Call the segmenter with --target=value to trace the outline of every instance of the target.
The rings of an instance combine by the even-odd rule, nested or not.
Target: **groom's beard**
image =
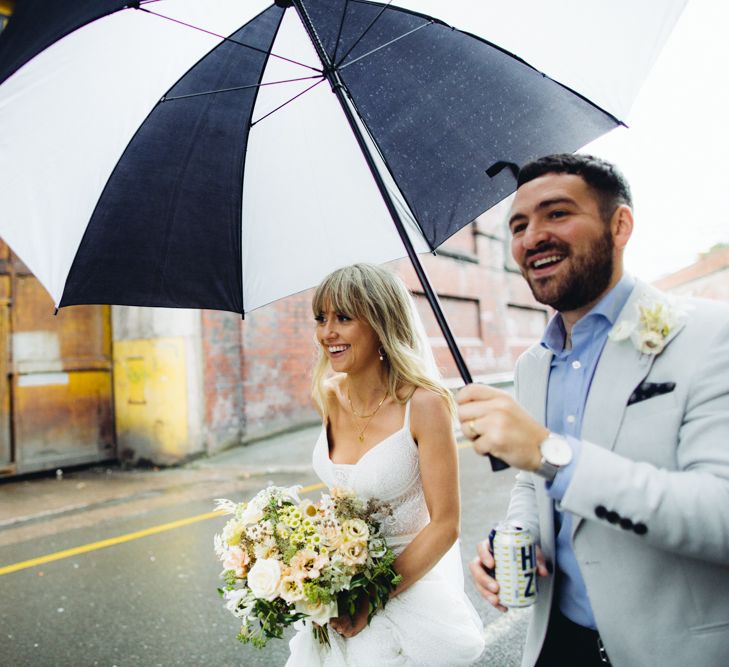
[[[613,241],[611,229],[607,227],[604,234],[593,243],[587,254],[575,255],[567,244],[556,242],[546,242],[533,252],[541,252],[552,250],[564,255],[568,270],[542,279],[531,279],[526,272],[522,271],[536,300],[561,312],[568,312],[582,307],[596,300],[609,286],[614,267],[613,252]]]

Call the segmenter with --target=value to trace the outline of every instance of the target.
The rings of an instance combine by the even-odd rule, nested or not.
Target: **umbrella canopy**
[[[87,303],[209,308],[243,313],[315,284],[332,269],[357,261],[382,262],[404,256],[403,239],[417,252],[429,251],[515,189],[512,174],[488,169],[498,162],[520,163],[545,153],[573,151],[620,123],[683,5],[685,0],[625,0],[499,3],[402,0],[385,4],[360,0],[306,0],[267,2],[259,0],[114,0],[59,3],[49,0],[18,0],[15,14],[0,37],[0,234],[35,274],[59,306]]]

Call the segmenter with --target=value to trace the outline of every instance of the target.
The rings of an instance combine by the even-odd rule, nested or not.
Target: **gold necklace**
[[[350,408],[354,416],[360,419],[367,419],[366,423],[358,435],[358,439],[360,443],[364,442],[364,433],[372,420],[384,402],[388,395],[387,390],[384,395],[373,412],[369,415],[361,415],[357,413],[353,406],[351,399],[349,387],[348,386],[347,396]]]

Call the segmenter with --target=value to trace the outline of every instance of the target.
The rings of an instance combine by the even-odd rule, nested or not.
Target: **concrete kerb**
[[[310,426],[282,433],[178,466],[155,469],[123,468],[116,466],[97,466],[73,469],[59,475],[38,476],[4,481],[0,486],[0,530],[15,527],[32,522],[46,521],[86,511],[128,503],[161,494],[183,492],[194,487],[224,485],[239,480],[281,474],[297,475],[304,480],[312,475],[311,455],[320,426]]]

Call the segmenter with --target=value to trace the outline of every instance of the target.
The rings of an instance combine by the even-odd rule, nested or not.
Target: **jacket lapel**
[[[614,341],[608,338],[597,366],[591,385],[583,419],[581,438],[609,449],[614,448],[629,398],[633,391],[648,375],[657,355],[645,354],[640,353],[631,340]],[[617,322],[624,320],[634,321],[638,319],[638,304],[644,302],[653,303],[666,300],[665,295],[641,281],[637,281],[636,286],[622,310]],[[671,330],[666,338],[665,345],[667,345],[681,329],[684,323],[680,323]]]

